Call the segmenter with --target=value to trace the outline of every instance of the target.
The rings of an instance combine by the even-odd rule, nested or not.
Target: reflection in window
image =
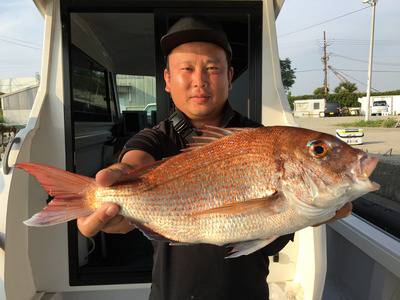
[[[107,96],[107,88],[106,71],[99,65],[87,57],[86,55],[76,48],[73,48],[72,55],[72,83],[73,105],[74,117],[76,121],[111,121],[111,117],[109,104],[109,100]]]
[[[129,125],[131,128],[127,131],[138,131],[145,127],[151,127],[155,125],[156,121],[156,81],[155,76],[122,75],[118,74],[116,78],[117,80],[117,87],[120,110],[126,120],[129,121]]]
[[[121,75],[119,73],[117,76],[117,83],[118,95],[120,106],[121,111],[128,110],[144,110],[148,105],[155,104],[156,100],[156,80],[154,76]]]

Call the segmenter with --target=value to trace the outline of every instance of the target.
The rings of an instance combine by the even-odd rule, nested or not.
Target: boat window
[[[100,65],[76,47],[72,47],[71,64],[72,66],[71,75],[72,95],[73,101],[72,105],[75,121],[111,121],[111,114],[110,103],[108,95],[107,78],[106,69]]]
[[[121,114],[126,118],[131,118],[130,122],[127,122],[127,125],[133,127],[128,129],[129,132],[136,132],[140,129],[146,127],[153,127],[156,123],[156,113],[157,109],[156,98],[156,76],[132,75],[117,74],[116,79],[119,105]]]
[[[156,120],[156,76],[155,63],[156,51],[155,44],[154,13],[85,13],[71,13],[71,71],[72,111],[74,123],[74,171],[80,174],[92,176],[99,170],[117,161],[118,156],[123,145],[131,136],[146,127],[152,126]],[[70,256],[70,281],[72,285],[127,283],[145,283],[150,281],[152,265],[152,243],[137,230],[121,235],[101,233],[89,239],[80,235],[75,226],[70,229],[70,247],[75,249]]]

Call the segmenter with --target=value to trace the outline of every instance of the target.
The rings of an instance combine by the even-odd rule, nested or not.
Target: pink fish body
[[[292,127],[275,126],[252,129],[224,129],[207,127],[204,132],[188,150],[164,161],[139,169],[133,174],[134,180],[109,187],[100,187],[90,178],[39,164],[23,163],[16,166],[32,173],[54,199],[42,210],[25,223],[31,226],[46,226],[64,222],[89,214],[105,202],[114,202],[121,206],[121,214],[127,217],[150,238],[184,244],[204,243],[233,246],[233,257],[248,254],[268,244],[277,237],[331,219],[340,207],[364,194],[379,188],[378,184],[371,182],[368,178],[377,164],[377,159],[369,156],[361,150],[355,149],[332,136],[318,132]]]

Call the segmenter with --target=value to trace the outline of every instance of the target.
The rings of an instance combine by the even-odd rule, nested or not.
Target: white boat
[[[85,238],[78,233],[75,222],[39,229],[26,227],[22,222],[46,205],[48,196],[35,180],[23,172],[12,168],[15,163],[29,161],[43,163],[90,176],[113,161],[123,142],[132,134],[147,124],[166,117],[169,109],[168,95],[164,91],[162,73],[164,62],[158,42],[161,36],[178,17],[192,13],[211,15],[222,24],[233,46],[235,71],[236,75],[230,101],[235,109],[266,125],[295,125],[281,81],[275,21],[285,0],[245,1],[177,1],[33,0],[45,20],[41,77],[39,89],[26,127],[10,143],[4,157],[0,179],[0,299],[148,299],[152,263],[150,243],[137,231],[124,235],[99,234],[92,240]],[[271,298],[289,299],[400,299],[400,242],[354,215],[328,226],[310,227],[296,233],[294,243],[290,242],[271,262],[268,280],[271,287]],[[120,108],[133,107],[129,101],[140,101],[145,98],[144,103],[135,103],[138,109],[122,112]],[[156,103],[156,112],[150,114],[144,109],[148,103]],[[125,88],[117,88],[117,81],[125,79]]]

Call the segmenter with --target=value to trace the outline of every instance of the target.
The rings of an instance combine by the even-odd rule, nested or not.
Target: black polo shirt
[[[227,252],[226,248],[212,245],[202,244],[187,246],[170,246],[169,243],[153,241],[154,253],[154,262],[152,274],[151,300],[190,300],[194,299],[211,300],[263,300],[268,299],[268,286],[266,282],[269,263],[268,257],[278,252],[293,238],[293,234],[280,237],[269,245],[249,255],[231,259],[225,259]],[[130,150],[142,150],[150,154],[157,160],[177,154],[185,147],[186,140],[176,132],[171,120],[167,119],[161,122],[152,129],[144,129],[127,142],[120,156]],[[228,103],[225,108],[221,124],[225,127],[258,127],[263,126],[235,112]],[[190,124],[189,120],[179,111],[178,115]]]

